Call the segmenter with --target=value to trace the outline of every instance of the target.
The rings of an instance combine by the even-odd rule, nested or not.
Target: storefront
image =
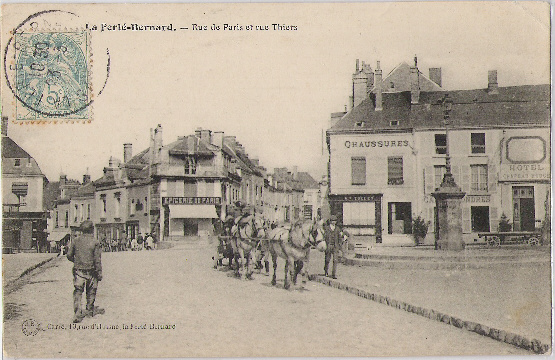
[[[221,197],[162,197],[162,204],[164,211],[165,225],[167,237],[174,238],[188,236],[207,236],[214,234],[214,221],[220,218],[221,206]]]

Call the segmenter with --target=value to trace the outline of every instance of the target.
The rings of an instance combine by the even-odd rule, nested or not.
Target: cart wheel
[[[491,236],[493,237],[489,237],[487,241],[489,246],[493,247],[497,247],[501,245],[500,244],[501,242],[499,237],[497,236]]]
[[[536,237],[532,237],[528,239],[527,242],[530,246],[538,246],[539,244],[540,243],[538,238]]]

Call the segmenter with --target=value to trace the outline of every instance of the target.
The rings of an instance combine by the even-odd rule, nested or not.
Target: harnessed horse
[[[271,284],[276,286],[276,280],[277,258],[280,257],[285,259],[285,271],[284,288],[289,290],[290,284],[288,278],[289,271],[294,284],[296,284],[298,274],[302,271],[303,279],[303,284],[306,283],[308,276],[308,266],[310,250],[311,246],[315,246],[319,249],[322,249],[321,243],[324,242],[323,221],[313,221],[307,222],[299,221],[292,225],[290,229],[283,227],[278,227],[270,231],[269,238],[269,250],[272,257],[273,267],[273,276]]]
[[[258,245],[261,239],[265,237],[266,233],[263,219],[254,215],[247,215],[237,218],[231,230],[232,236],[231,242],[233,250],[235,262],[235,275],[240,278],[241,274],[240,269],[244,268],[243,259],[245,260],[246,272],[246,279],[253,279],[252,275],[253,271],[252,266],[252,253]]]

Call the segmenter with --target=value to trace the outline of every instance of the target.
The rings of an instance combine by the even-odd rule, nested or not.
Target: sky
[[[172,24],[190,29],[170,32],[91,31],[92,78],[93,92],[97,93],[106,79],[107,48],[110,55],[110,73],[102,94],[96,97],[92,107],[95,119],[87,124],[9,125],[8,135],[34,157],[49,180],[56,181],[61,173],[79,180],[86,171],[95,179],[101,176],[110,156],[123,158],[123,143],[132,143],[135,154],[148,146],[150,129],[162,124],[164,144],[175,141],[177,137],[191,134],[200,127],[236,136],[251,158],[260,158],[260,163],[270,171],[275,167],[298,167],[299,171],[309,171],[317,179],[325,172],[326,164],[325,144],[322,135],[328,127],[330,113],[343,110],[348,101],[356,59],[370,63],[374,70],[379,59],[385,75],[401,62],[411,63],[417,54],[419,69],[426,75],[429,67],[441,67],[443,86],[446,90],[487,88],[487,71],[497,69],[499,86],[550,83],[550,31],[549,4],[537,2],[397,2],[393,3],[248,4],[96,5],[54,5],[59,9],[71,11],[78,15],[48,19],[77,26],[126,23],[153,24]],[[3,8],[2,49],[6,46],[7,32],[33,13],[53,6],[34,5],[7,5]],[[297,25],[297,31],[245,31],[245,25],[270,25],[274,23]],[[14,98],[7,88],[2,75],[2,112],[13,120]],[[243,26],[243,30],[191,30],[193,25],[227,24]]]

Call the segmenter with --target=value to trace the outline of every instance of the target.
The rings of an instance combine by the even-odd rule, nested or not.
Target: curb
[[[36,264],[31,266],[23,271],[20,275],[10,280],[7,280],[4,286],[6,286],[6,287],[11,285],[20,279],[34,270],[44,265],[53,260],[58,258],[58,256],[53,256],[40,262]]]
[[[537,354],[544,354],[548,351],[550,346],[536,339],[532,339],[510,332],[498,329],[479,323],[464,320],[435,310],[409,304],[405,302],[393,299],[387,296],[372,293],[317,275],[309,275],[309,280],[321,283],[337,289],[346,291],[357,296],[399,309],[422,316],[423,317],[450,325],[491,338],[495,340],[519,347],[533,352]]]

